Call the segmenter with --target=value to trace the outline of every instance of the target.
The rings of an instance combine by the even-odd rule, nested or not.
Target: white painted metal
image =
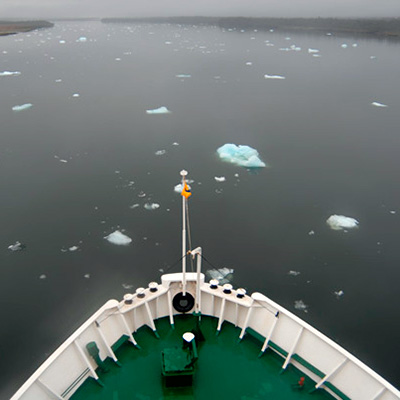
[[[271,339],[273,333],[278,321],[278,317],[276,316],[274,321],[270,329],[262,347],[261,351],[264,352],[265,352],[268,346],[268,344]]]
[[[301,327],[297,336],[287,356],[283,366],[282,368],[285,369],[289,363],[292,356],[300,339],[304,329],[304,327]]]
[[[117,362],[118,360],[109,344],[108,343],[106,338],[103,332],[102,331],[100,324],[96,321],[95,320],[95,325],[101,338],[103,342],[106,347],[109,354],[114,361]]]
[[[186,203],[186,199],[183,195],[182,198],[182,283],[183,287],[182,288],[182,292],[185,297],[186,293]],[[187,174],[187,171],[183,170],[180,173],[182,177],[182,189],[184,189],[185,185],[185,178]]]
[[[90,361],[87,356],[82,349],[76,339],[74,342],[74,344],[83,360],[86,364],[90,371],[93,377],[97,380],[99,379]]]
[[[131,342],[132,342],[136,347],[137,343],[133,337],[131,330],[127,322],[125,315],[121,313],[120,315],[119,313],[121,320],[122,320],[125,327],[125,334],[128,334],[129,337]]]
[[[324,374],[323,380],[293,358],[290,362],[313,379],[318,387],[328,390],[323,383],[329,382],[353,400],[400,400],[400,392],[359,360],[334,342],[290,312],[258,292],[238,300],[235,290],[230,294],[224,294],[221,286],[211,290],[209,284],[205,283],[203,273],[200,280],[202,314],[218,317],[220,330],[223,320],[238,324],[241,329],[240,338],[244,336],[247,326],[262,335],[268,332],[263,345],[271,341],[290,355],[285,364],[295,353]],[[136,312],[134,323],[136,330],[149,322],[145,303],[153,313],[158,300],[157,317],[168,317],[173,324],[172,298],[175,293],[181,292],[182,274],[162,275],[162,283],[157,292],[151,293],[147,290],[144,299],[135,298],[132,305],[125,305],[123,301],[119,302],[115,300],[110,301],[98,311],[61,345],[17,392],[10,400],[55,400],[53,395],[40,386],[39,379],[49,387],[55,394],[60,393],[63,399],[69,399],[83,381],[80,377],[85,377],[90,364],[92,370],[95,363],[81,356],[82,349],[74,342],[79,338],[81,345],[97,340],[101,358],[106,357],[109,353],[108,349],[123,335],[128,334],[133,339],[131,330],[125,316],[131,320]],[[186,273],[187,290],[193,293],[197,291],[198,276],[194,273]],[[95,320],[99,322],[105,341],[101,339],[100,331],[94,325]],[[279,310],[279,319],[274,315]],[[215,310],[211,307],[216,300]],[[237,316],[235,311],[238,305]]]
[[[48,393],[49,393],[51,397],[57,400],[62,400],[64,399],[60,396],[46,384],[39,379],[36,382]]]
[[[201,289],[200,291],[201,283],[201,264],[202,250],[200,246],[190,252],[193,259],[197,256],[196,272],[197,274],[196,289],[196,293],[195,312],[197,313],[201,312]]]
[[[338,365],[328,374],[323,377],[315,386],[316,389],[320,388],[322,384],[323,384],[336,374],[345,364],[348,360],[346,357],[342,362]]]
[[[144,302],[145,306],[148,316],[150,324],[151,327],[153,331],[156,331],[156,329],[153,318],[151,312],[148,302]]]

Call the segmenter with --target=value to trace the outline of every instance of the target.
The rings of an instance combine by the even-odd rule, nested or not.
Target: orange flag
[[[186,183],[185,181],[183,189],[181,193],[181,195],[185,197],[187,199],[192,195],[191,190],[187,184]]]

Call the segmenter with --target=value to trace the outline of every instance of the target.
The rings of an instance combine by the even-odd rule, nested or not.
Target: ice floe
[[[315,231],[313,230],[312,230],[308,232],[309,237],[310,236],[315,235]]]
[[[258,151],[246,145],[242,145],[230,144],[229,143],[224,145],[217,149],[217,151],[221,160],[235,164],[241,166],[249,168],[255,168],[266,167],[266,164],[260,160]]]
[[[214,177],[215,181],[220,182],[225,182],[226,180],[226,178],[222,176],[223,177]]]
[[[284,80],[285,78],[285,76],[277,75],[271,75],[265,74],[264,77],[266,79]]]
[[[47,278],[48,277],[44,274],[41,274],[39,277],[39,279],[43,280]]]
[[[174,191],[177,193],[181,193],[183,189],[183,187],[181,183],[174,186]],[[190,184],[194,182],[193,180],[186,180],[187,186],[188,184],[189,189],[191,189],[191,188]]]
[[[105,239],[111,243],[113,244],[120,245],[127,245],[131,243],[132,241],[132,239],[118,230],[117,230],[105,237],[103,238]]]
[[[331,215],[326,221],[330,228],[334,230],[352,229],[358,227],[359,223],[356,219],[349,217],[348,217],[341,215]]]
[[[85,273],[84,278],[89,279],[90,278],[90,274],[86,274]]]
[[[319,53],[319,50],[318,49],[308,48],[308,53],[312,54],[315,53]]]
[[[141,206],[137,203],[135,204],[134,204],[130,206],[129,207],[129,208],[134,209],[139,207]]]
[[[151,210],[155,210],[159,208],[161,206],[157,203],[145,203],[144,206],[145,209],[151,211]]]
[[[79,37],[77,40],[77,42],[82,42],[80,43],[84,42],[87,42],[87,38],[83,36]]]
[[[175,146],[179,146],[179,143],[177,142],[175,142],[171,145]]]
[[[21,72],[17,71],[2,71],[4,72],[0,72],[0,77],[9,76],[16,76],[21,75]]]
[[[342,48],[347,48],[348,46],[348,45],[344,43],[342,44],[341,45]]]
[[[389,107],[387,105],[382,103],[376,102],[375,101],[370,104],[376,107],[383,107],[381,108]]]
[[[69,250],[71,252],[77,251],[79,248],[79,247],[74,245],[74,246],[69,247],[68,251]]]
[[[177,74],[176,76],[175,74],[176,78],[186,79],[184,78],[191,78],[191,75],[189,74]]]
[[[287,275],[296,276],[300,275],[300,272],[298,271],[291,270],[287,273],[289,274]]]
[[[294,303],[294,305],[295,309],[303,311],[306,313],[308,312],[308,306],[302,301],[304,300],[296,300]]]
[[[168,114],[172,112],[166,108],[168,107],[162,106],[161,107],[154,109],[152,109],[146,110],[147,115],[148,114]]]
[[[13,244],[8,246],[8,249],[12,251],[18,251],[23,250],[26,246],[18,241],[17,241]]]
[[[166,150],[159,150],[155,152],[155,155],[159,156],[162,155],[166,154]]]
[[[338,290],[340,291],[334,291],[334,295],[339,299],[344,295],[344,291],[342,290]]]
[[[34,105],[31,103],[25,103],[27,104],[13,106],[12,109],[13,111],[17,112],[25,110],[30,108]]]
[[[233,272],[234,274],[234,269],[230,269],[225,267],[218,269],[211,269],[206,271],[206,274],[209,278],[218,280],[220,284],[224,284],[229,282],[232,278]]]
[[[75,98],[81,97],[80,96],[80,94],[76,93],[75,93],[71,96]]]

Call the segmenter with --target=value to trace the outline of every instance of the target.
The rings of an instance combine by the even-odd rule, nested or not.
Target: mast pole
[[[186,296],[186,203],[187,199],[183,196],[182,197],[182,273],[183,277],[182,281],[183,289],[182,287],[183,296]],[[185,185],[185,178],[188,173],[187,171],[183,170],[180,173],[182,177],[182,189],[184,189]]]

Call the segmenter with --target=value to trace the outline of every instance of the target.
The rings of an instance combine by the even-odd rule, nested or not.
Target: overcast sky
[[[110,17],[163,16],[203,15],[210,16],[254,16],[319,17],[400,17],[400,0],[0,0],[0,17],[29,18],[82,17]]]

